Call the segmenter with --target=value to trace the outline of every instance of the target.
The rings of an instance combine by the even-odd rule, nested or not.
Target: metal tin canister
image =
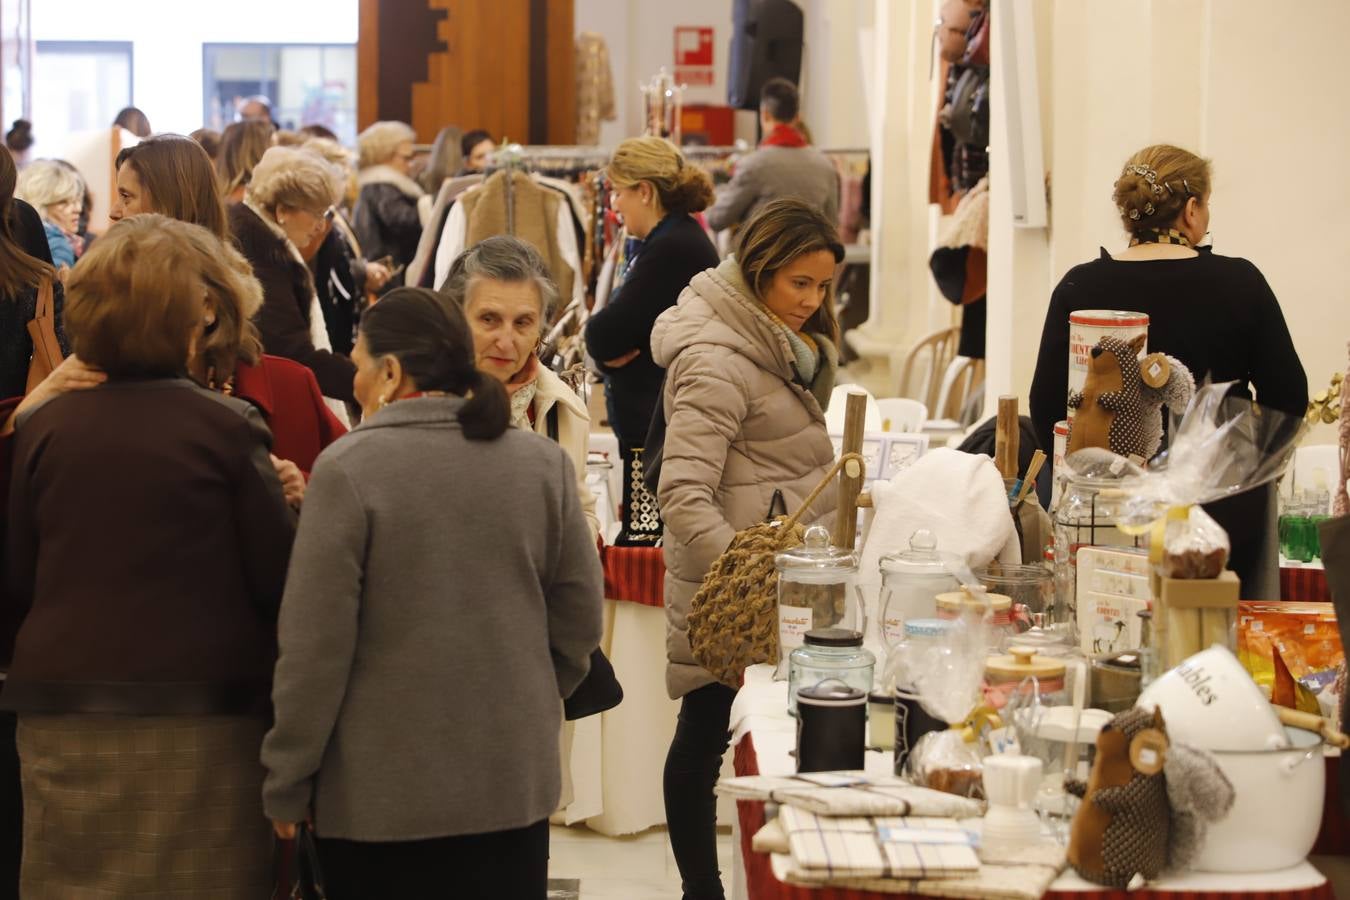
[[[1148,336],[1149,315],[1137,312],[1114,310],[1082,310],[1069,314],[1069,338],[1068,387],[1070,394],[1082,390],[1087,376],[1090,350],[1104,337],[1111,335],[1127,342],[1141,335]],[[1072,421],[1074,411],[1067,408],[1066,396],[1067,420]]]

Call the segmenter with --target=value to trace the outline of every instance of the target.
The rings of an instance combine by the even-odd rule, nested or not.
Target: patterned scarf
[[[509,382],[504,385],[509,397],[510,403],[511,424],[516,427],[532,431],[532,425],[529,418],[529,411],[537,392],[537,383],[539,372],[539,363],[537,357],[532,354],[524,367]]]
[[[1184,235],[1173,228],[1162,229],[1150,228],[1135,232],[1130,241],[1130,246],[1153,243],[1164,244],[1174,244],[1189,248],[1193,246],[1191,241]]]

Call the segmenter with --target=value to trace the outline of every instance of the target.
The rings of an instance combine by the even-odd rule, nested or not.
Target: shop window
[[[218,131],[234,121],[237,107],[247,96],[264,95],[272,102],[273,118],[281,127],[293,129],[310,124],[322,124],[333,130],[344,143],[354,143],[356,135],[356,49],[354,44],[238,44],[208,43],[203,45],[204,122]]]
[[[36,42],[33,83],[33,109],[41,111],[41,122],[35,130],[40,141],[56,147],[64,146],[65,135],[108,128],[121,109],[133,103],[133,51],[131,42],[40,41]]]

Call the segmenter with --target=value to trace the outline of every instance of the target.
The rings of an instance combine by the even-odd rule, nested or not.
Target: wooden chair
[[[943,375],[955,357],[960,333],[960,327],[951,327],[931,334],[922,339],[909,352],[902,367],[897,396],[920,400],[935,416],[942,417],[941,408],[937,405]]]

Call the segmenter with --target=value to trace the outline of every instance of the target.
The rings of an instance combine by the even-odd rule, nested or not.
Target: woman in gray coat
[[[475,370],[470,331],[460,311],[428,289],[397,289],[364,314],[355,351],[355,392],[366,416],[362,425],[319,457],[310,482],[279,622],[280,655],[274,685],[275,724],[263,744],[265,809],[284,838],[305,818],[313,821],[331,899],[444,896],[451,885],[461,896],[545,898],[549,823],[560,796],[559,731],[563,699],[579,685],[601,636],[602,577],[567,455],[556,443],[508,425],[508,402],[498,381]]]

